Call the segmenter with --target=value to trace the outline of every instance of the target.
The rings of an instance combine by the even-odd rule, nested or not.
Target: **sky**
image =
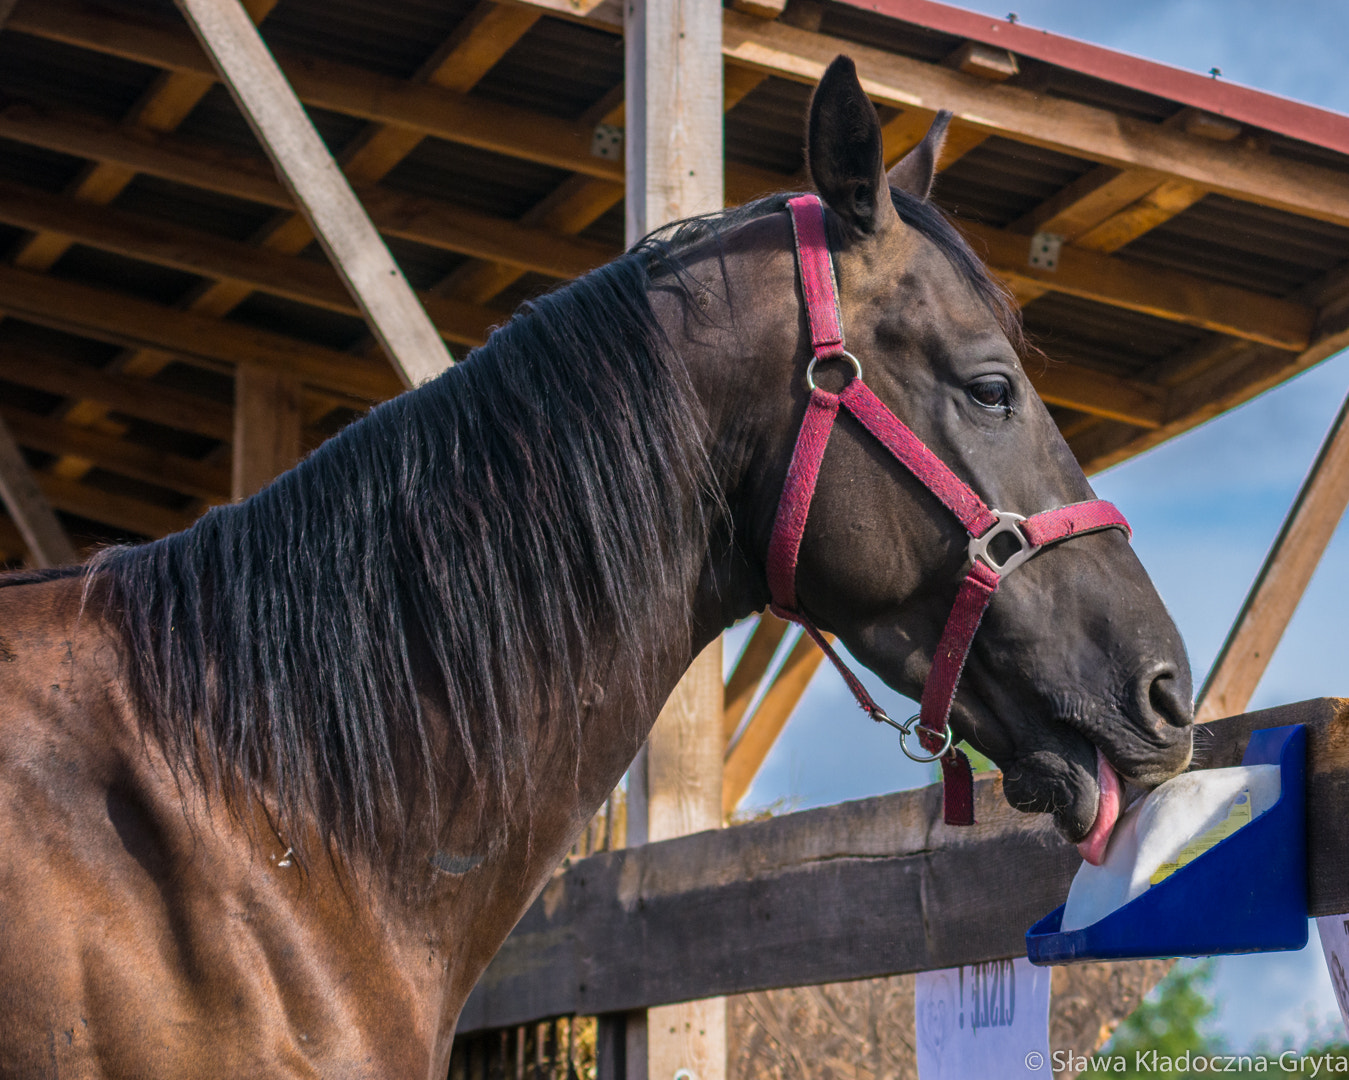
[[[1135,528],[1134,544],[1185,638],[1199,687],[1349,386],[1349,351],[1232,412],[1093,479],[1097,494],[1117,504]],[[1349,65],[1345,65],[1346,15],[1344,0],[1128,0],[1009,0],[994,4],[966,1],[964,7],[1000,17],[1014,10],[1022,23],[1201,73],[1217,66],[1224,79],[1349,114]],[[896,738],[861,714],[834,671],[823,665],[750,790],[746,805],[801,809],[930,783],[929,766],[914,765],[901,755]],[[1302,952],[1221,958],[1214,986],[1221,1009],[1216,1029],[1236,1051],[1263,1041],[1275,1044],[1339,1016],[1313,926],[1310,946]],[[1340,598],[1349,595],[1349,530],[1340,527],[1255,695],[1251,710],[1315,697],[1349,695]],[[870,677],[867,681],[883,707],[900,718],[917,710]],[[727,667],[745,636],[742,629],[727,636]]]

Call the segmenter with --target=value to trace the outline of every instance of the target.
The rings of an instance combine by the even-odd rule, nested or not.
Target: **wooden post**
[[[721,6],[708,0],[629,0],[625,6],[626,89],[626,231],[629,245],[659,225],[693,215],[720,209],[724,203],[722,139],[723,70],[721,55]]]
[[[408,386],[415,386],[439,374],[454,361],[309,119],[299,101],[238,0],[176,0],[314,232],[365,315],[369,326]]]
[[[236,369],[232,483],[232,498],[240,501],[255,493],[299,460],[301,453],[301,431],[300,390],[298,382],[293,376],[251,364],[242,364]]]
[[[1196,723],[1205,723],[1244,712],[1349,502],[1349,400],[1348,396],[1328,433],[1311,468],[1202,688],[1196,710]]]
[[[29,561],[37,567],[42,568],[78,562],[78,557],[4,422],[0,419],[0,498],[19,531],[28,552]]]
[[[719,209],[724,205],[722,15],[720,0],[625,0],[626,92],[626,231],[629,245],[666,222]],[[721,645],[720,638],[696,659],[658,718],[645,753],[645,822],[647,839],[658,840],[721,826],[722,755],[724,750]],[[628,1080],[724,1080],[726,1067],[726,1007],[724,997],[648,1009],[644,1031],[638,1019],[629,1023],[626,1059]]]

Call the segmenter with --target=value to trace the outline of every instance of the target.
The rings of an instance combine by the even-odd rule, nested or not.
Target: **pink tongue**
[[[1120,812],[1121,784],[1117,774],[1098,748],[1097,759],[1099,796],[1098,809],[1095,821],[1089,833],[1077,846],[1080,853],[1086,862],[1098,866],[1102,864],[1110,837]]]

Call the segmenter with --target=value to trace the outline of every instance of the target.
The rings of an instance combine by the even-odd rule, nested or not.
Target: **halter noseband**
[[[1126,519],[1113,505],[1100,499],[1076,503],[1026,517],[992,509],[956,475],[863,383],[861,362],[844,348],[837,288],[826,237],[822,204],[815,194],[789,199],[799,269],[814,351],[806,374],[810,396],[780,497],[768,550],[767,576],[774,614],[799,624],[819,646],[845,680],[858,703],[873,719],[898,728],[904,753],[917,761],[941,760],[944,784],[944,816],[948,825],[974,824],[972,776],[968,758],[955,746],[948,720],[959,680],[982,616],[1004,576],[1049,544],[1080,534],[1116,527],[1131,535]],[[881,709],[812,621],[797,609],[795,579],[799,550],[825,449],[841,405],[959,520],[970,535],[969,568],[947,621],[922,693],[920,712],[901,725]],[[852,363],[855,373],[841,393],[834,394],[814,384],[814,368],[819,361],[836,359]],[[992,540],[1005,534],[1017,548],[1001,560],[989,550]],[[906,738],[916,732],[918,740],[926,755],[917,754],[908,747]]]

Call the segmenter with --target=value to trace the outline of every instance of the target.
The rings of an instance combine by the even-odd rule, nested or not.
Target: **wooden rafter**
[[[210,275],[223,262],[241,270],[249,264],[254,268],[245,275],[224,274],[191,304],[201,314],[223,315],[257,286],[268,284],[292,298],[346,310],[351,305],[343,290],[332,291],[333,280],[316,281],[312,264],[307,270],[295,260],[280,264],[267,258],[271,251],[296,253],[309,242],[309,231],[302,218],[285,219],[264,241],[264,250],[222,252],[219,247],[205,249],[218,260],[215,264],[180,268]],[[465,19],[417,76],[465,93],[538,18],[538,11],[484,1]],[[424,137],[420,131],[376,127],[365,133],[346,162],[345,169],[358,183],[371,184],[393,168]],[[479,344],[489,326],[504,320],[502,315],[442,297],[422,297],[447,339],[469,345]],[[148,125],[155,131],[168,131],[186,114],[187,108],[160,107],[156,102],[185,98],[194,85],[202,92],[215,83],[213,72],[169,71],[145,107],[159,114],[160,122]],[[434,206],[387,199],[381,209],[404,220],[419,220],[442,234],[454,232],[454,223],[434,225]],[[113,376],[100,372],[104,396],[116,399],[126,412],[155,412]],[[153,349],[136,353],[121,366],[130,375],[151,375],[172,357]],[[481,237],[510,238],[509,224],[488,220],[466,224]],[[92,420],[106,415],[103,403],[81,401],[72,412]],[[100,162],[99,166],[130,179],[141,162]],[[547,237],[525,236],[516,251],[548,252]],[[257,22],[271,6],[270,0],[249,0],[250,13]],[[79,476],[87,462],[67,458],[65,475]],[[205,426],[213,436],[222,437],[220,421],[211,416]],[[219,173],[229,162],[206,162],[206,171]],[[305,296],[293,296],[297,282],[309,285]],[[174,424],[173,408],[168,416],[148,417]],[[264,198],[271,205],[289,206],[284,200]],[[161,246],[156,254],[166,256],[172,243]],[[150,260],[170,264],[176,261],[171,257]],[[194,409],[176,413],[194,418]],[[223,253],[241,258],[219,260]],[[257,273],[268,265],[271,273]],[[184,244],[198,252],[201,246]],[[146,252],[126,252],[141,257]]]
[[[1349,211],[1342,176],[1327,169],[1279,158],[1236,143],[1220,143],[1184,132],[1122,117],[1107,110],[1005,84],[1000,85],[938,65],[918,61],[855,42],[800,30],[780,22],[768,23],[727,10],[724,19],[724,53],[730,61],[800,82],[815,83],[833,57],[844,51],[855,59],[864,88],[874,100],[899,108],[951,109],[958,120],[985,131],[1120,168],[1152,168],[1236,198],[1342,225],[1349,225]]]
[[[193,72],[165,71],[125,121],[126,128],[152,134],[170,132],[181,124],[215,83],[213,79]],[[134,179],[136,172],[119,163],[100,160],[93,162],[72,193],[74,199],[102,206],[111,203]],[[39,230],[16,256],[15,265],[34,270],[48,270],[68,248],[71,238],[63,234]],[[67,420],[73,425],[110,425],[105,410],[99,403],[78,398],[65,411]],[[118,365],[129,374],[151,374],[167,363],[167,358],[132,354]],[[75,480],[87,471],[90,462],[77,456],[63,455],[53,466],[54,473]],[[243,0],[250,16],[256,23],[265,18],[278,0]]]
[[[1162,388],[1081,367],[1048,360],[1031,359],[1027,364],[1027,373],[1041,398],[1048,404],[1071,408],[1094,416],[1118,420],[1137,428],[1152,429],[1160,427],[1166,416],[1166,391]]]
[[[276,333],[180,310],[95,287],[60,280],[27,271],[0,267],[0,311],[43,325],[134,348],[160,349],[215,370],[228,369],[239,363],[260,362],[294,374],[308,384],[348,398],[360,404],[385,400],[402,390],[396,374],[383,363],[301,341]]]
[[[1294,351],[1308,347],[1317,314],[1312,305],[1281,299],[1164,268],[1140,264],[1066,246],[1061,251],[1056,270],[1037,269],[1028,266],[1029,246],[1025,237],[969,221],[960,224],[994,271],[1005,279],[1024,279],[1054,291]]]
[[[18,114],[0,112],[0,137],[94,160],[116,162],[136,172],[286,210],[294,209],[290,196],[263,163],[251,163],[167,135],[153,141],[130,137],[111,126],[72,116]],[[579,275],[610,259],[615,252],[606,245],[526,226],[446,202],[376,187],[361,187],[358,192],[376,226],[383,233],[459,253],[509,263],[552,277],[568,278]],[[312,238],[305,227],[303,244],[290,245],[292,254],[302,249]]]
[[[113,372],[103,371],[45,352],[8,347],[0,353],[0,380],[67,398],[92,400],[106,409],[149,421],[165,427],[201,435],[226,442],[232,437],[232,409],[205,397]]]
[[[998,134],[1124,169],[1153,169],[1229,196],[1349,226],[1342,179],[1331,170],[1273,156],[1237,143],[1220,143],[1185,131],[1122,118],[1107,110],[987,80],[857,43],[728,11],[723,18],[723,53],[731,63],[796,81],[815,82],[832,57],[843,51],[855,57],[866,88],[875,100],[902,109],[953,109],[958,123],[986,134]],[[309,57],[288,75],[305,103],[608,179],[622,179],[618,165],[589,154],[591,132],[582,126],[424,86]],[[162,26],[139,26],[100,15],[69,0],[23,0],[12,17],[12,28],[176,70],[204,73],[207,65],[182,34]]]
[[[106,207],[99,207],[0,181],[0,222],[50,235],[56,235],[102,250],[268,293],[344,314],[358,314],[358,308],[334,272],[326,264],[227,239],[209,233]],[[470,345],[481,344],[489,328],[506,320],[508,313],[422,292],[419,296],[438,329],[449,341]]]
[[[27,556],[27,546],[21,532],[11,519],[4,513],[0,511],[0,563],[21,560]]]
[[[228,497],[230,482],[229,469],[211,463],[195,461],[175,454],[153,449],[90,429],[71,425],[58,419],[39,416],[10,407],[0,405],[0,418],[20,445],[52,454],[72,454],[84,459],[97,467],[158,486],[170,488],[212,502],[224,502]]]
[[[623,199],[623,186],[607,181],[579,175],[570,178],[522,216],[519,224],[548,229],[564,235],[573,235],[582,231]],[[521,269],[504,264],[476,262],[460,267],[441,285],[441,289],[461,300],[474,303],[487,303],[521,276]],[[728,112],[767,78],[765,74],[727,67],[724,72],[723,109]],[[610,94],[592,111],[594,122],[620,125],[625,115],[622,96]],[[593,117],[587,116],[582,121],[588,123]]]
[[[301,59],[278,49],[275,54],[291,86],[306,105],[354,116],[361,119],[610,180],[622,181],[622,163],[591,154],[592,130],[540,113],[423,83],[384,76],[364,68],[337,63],[306,54]],[[188,32],[160,22],[132,22],[68,0],[23,0],[12,17],[9,29],[167,69],[214,77],[213,68]]]
[[[1122,170],[1103,164],[1088,172],[1060,190],[1009,226],[1007,231],[1027,235],[1039,232],[1052,233],[1072,242],[1094,227],[1145,196],[1165,180],[1165,174],[1149,169],[1132,169]]]
[[[111,493],[82,482],[50,474],[38,476],[38,484],[51,505],[59,510],[106,524],[121,530],[152,537],[160,537],[182,530],[191,524],[197,515],[172,510],[124,495]]]
[[[1320,312],[1316,334],[1310,346],[1297,354],[1247,342],[1216,341],[1170,362],[1157,381],[1166,394],[1166,408],[1162,424],[1147,430],[1108,422],[1096,425],[1069,439],[1070,446],[1088,473],[1101,470],[1207,421],[1349,347],[1349,271],[1335,271],[1302,293],[1299,298],[1314,305]]]
[[[332,262],[364,314],[367,324],[408,386],[417,386],[445,370],[453,361],[401,271],[238,0],[177,0],[178,4]],[[298,450],[299,424],[295,423],[295,441]]]
[[[723,744],[729,746],[739,728],[746,713],[788,627],[787,622],[765,610],[760,616],[738,659],[724,690]]]
[[[21,453],[4,420],[0,417],[0,500],[18,529],[31,559],[40,568],[77,562],[76,553]]]
[[[726,751],[722,787],[722,813],[729,815],[747,794],[754,779],[799,702],[824,657],[823,653],[807,635],[802,634],[794,644],[754,712],[736,740]]]

